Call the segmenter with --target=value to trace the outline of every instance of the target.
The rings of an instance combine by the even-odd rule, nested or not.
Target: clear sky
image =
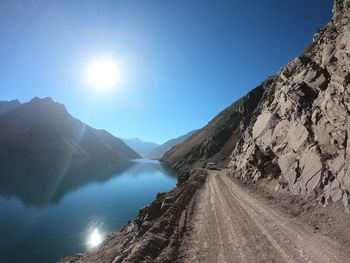
[[[256,86],[267,77],[274,74],[291,59],[300,54],[311,41],[314,32],[325,24],[331,17],[332,0],[213,0],[209,1],[193,0],[154,0],[96,1],[0,0],[0,100],[18,99],[23,103],[35,96],[42,97],[48,96],[65,105],[72,115],[97,128],[103,128],[117,136],[128,138],[135,137],[160,143],[189,131],[203,126],[222,110]],[[113,91],[97,91],[91,88],[85,77],[87,64],[100,57],[116,60],[120,69],[120,81]]]

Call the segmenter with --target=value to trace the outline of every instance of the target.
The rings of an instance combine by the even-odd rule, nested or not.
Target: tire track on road
[[[226,172],[215,172],[211,171],[205,184],[195,197],[195,202],[193,213],[189,219],[190,231],[185,235],[180,248],[179,262],[218,262],[223,263],[278,262],[296,263],[311,262],[319,263],[326,262],[339,263],[350,262],[350,254],[342,250],[340,246],[326,237],[314,233],[304,225],[289,217],[246,192],[230,178],[226,176]]]

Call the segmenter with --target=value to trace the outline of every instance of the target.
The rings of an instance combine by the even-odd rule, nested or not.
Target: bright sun
[[[107,90],[115,88],[119,80],[119,73],[118,68],[116,62],[111,59],[99,59],[94,61],[88,66],[87,73],[87,78],[89,82],[95,89],[100,90]]]

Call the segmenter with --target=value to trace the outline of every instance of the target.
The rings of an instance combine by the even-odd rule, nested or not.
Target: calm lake
[[[51,175],[33,168],[26,171],[19,171],[13,168],[9,171],[2,169],[0,176],[0,261],[5,263],[16,262],[27,262],[46,263],[55,262],[61,257],[90,249],[100,243],[109,232],[116,230],[136,216],[139,209],[154,200],[158,191],[168,191],[176,185],[176,174],[172,171],[165,168],[157,161],[141,160],[121,161],[111,166],[92,164],[67,172]]]

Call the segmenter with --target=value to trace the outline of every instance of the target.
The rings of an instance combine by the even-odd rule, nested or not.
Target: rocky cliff
[[[276,189],[284,188],[295,194],[306,195],[316,193],[321,203],[325,204],[342,200],[348,208],[350,186],[349,157],[350,152],[349,129],[350,99],[350,0],[336,0],[333,9],[333,18],[326,26],[315,34],[313,41],[300,56],[292,60],[275,76],[270,78],[250,93],[223,111],[206,126],[183,143],[174,148],[164,156],[164,162],[182,171],[189,167],[201,165],[204,161],[211,160],[218,162],[227,160],[232,175],[247,181],[256,182],[263,178],[276,179]]]
[[[350,0],[336,0],[333,9],[333,19],[322,29],[315,34],[313,41],[303,54],[289,62],[278,74],[269,85],[265,86],[265,92],[252,118],[232,153],[230,164],[232,174],[246,181],[257,181],[264,177],[269,177],[279,179],[275,189],[287,187],[294,194],[307,194],[316,193],[323,204],[327,204],[330,200],[334,202],[342,200],[348,208],[350,185],[349,159],[350,149],[349,141],[350,85]]]

